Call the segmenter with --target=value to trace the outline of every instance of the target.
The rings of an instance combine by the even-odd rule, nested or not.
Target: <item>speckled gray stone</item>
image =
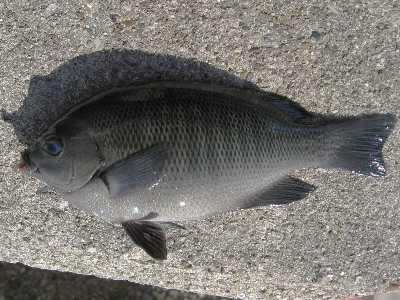
[[[63,112],[91,96],[114,86],[158,80],[178,80],[216,82],[247,88],[259,88],[288,96],[309,110],[318,113],[353,115],[361,113],[400,113],[399,51],[399,4],[392,1],[284,1],[101,1],[23,1],[0,2],[1,104],[5,121],[0,121],[0,179],[1,183],[0,214],[0,260],[48,269],[66,271],[227,297],[253,299],[273,298],[288,299],[329,299],[381,292],[400,282],[400,202],[399,179],[400,175],[399,128],[393,132],[384,150],[388,174],[385,178],[367,178],[335,170],[311,169],[299,171],[296,176],[319,187],[310,197],[291,205],[225,213],[206,220],[182,223],[188,230],[167,230],[169,260],[161,262],[152,260],[131,242],[119,225],[94,218],[74,208],[36,180],[13,170],[10,166],[18,162],[20,152]],[[52,4],[57,9],[46,12]]]

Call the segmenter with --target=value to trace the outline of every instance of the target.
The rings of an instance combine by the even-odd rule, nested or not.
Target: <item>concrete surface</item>
[[[1,139],[0,260],[53,270],[66,271],[233,298],[330,299],[382,292],[400,283],[400,193],[398,183],[400,175],[399,128],[393,132],[384,150],[388,174],[384,179],[362,177],[335,170],[311,169],[298,172],[296,176],[319,187],[310,197],[293,205],[225,213],[203,221],[182,223],[188,230],[167,230],[169,260],[161,262],[152,260],[131,242],[119,225],[91,217],[70,206],[55,193],[44,188],[42,183],[17,172],[10,167],[19,160],[19,153],[52,122],[74,105],[101,91],[130,81],[143,82],[165,79],[174,80],[199,80],[255,88],[252,83],[263,89],[288,96],[312,112],[347,115],[355,115],[361,112],[398,114],[400,110],[399,95],[399,3],[395,1],[237,1],[141,1],[39,1],[0,2],[1,105],[4,121],[0,122]]]
[[[79,275],[74,273],[54,271],[28,267],[27,265],[0,262],[0,299],[3,300],[48,300],[55,299],[64,300],[75,299],[132,300],[233,300],[233,298],[228,298],[192,293],[146,285],[142,285],[134,283],[128,281],[105,279],[93,276],[83,275]],[[345,299],[346,300],[400,300],[400,292],[393,292],[397,287],[392,286],[389,293]]]
[[[105,279],[94,276],[82,275],[66,272],[53,271],[29,267],[25,265],[0,262],[0,299],[3,300],[69,300],[73,299],[86,300],[100,299],[103,300],[233,300],[230,298],[222,298],[217,296],[213,296],[193,293],[170,289],[166,289],[149,285],[142,285],[126,281],[119,280]],[[379,299],[382,300],[399,300],[394,298],[389,299]],[[353,299],[356,300],[374,300],[372,299]]]

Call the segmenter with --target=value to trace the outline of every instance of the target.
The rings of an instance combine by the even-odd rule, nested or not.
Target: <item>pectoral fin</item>
[[[255,195],[249,200],[246,201],[240,208],[244,209],[275,204],[277,205],[290,203],[304,198],[308,196],[310,192],[315,191],[315,186],[314,186],[303,181],[289,176],[286,176],[281,179],[265,190]]]
[[[149,255],[155,259],[164,260],[167,258],[166,237],[163,228],[157,224],[153,222],[149,221],[129,221],[121,223],[128,234],[135,243],[146,251]]]
[[[148,148],[144,149],[110,165],[109,167],[100,174],[100,177],[109,190],[110,198],[116,198],[128,195],[139,187],[144,185],[150,187],[155,184],[165,175],[165,166],[172,162],[174,156],[173,145],[170,143],[161,143]]]

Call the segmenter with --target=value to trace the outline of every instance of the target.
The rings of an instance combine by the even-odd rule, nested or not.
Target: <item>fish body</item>
[[[54,124],[29,148],[22,155],[24,163],[34,176],[56,189],[65,200],[88,213],[105,219],[121,223],[133,240],[155,258],[166,258],[165,236],[161,225],[180,227],[172,222],[205,218],[221,212],[275,204],[289,203],[304,198],[314,189],[312,185],[288,176],[291,172],[308,167],[342,168],[353,172],[370,176],[382,176],[386,173],[382,155],[382,146],[397,122],[393,115],[373,115],[356,118],[315,120],[310,114],[288,99],[279,95],[214,85],[197,83],[161,82],[120,88],[102,94],[74,108]]]

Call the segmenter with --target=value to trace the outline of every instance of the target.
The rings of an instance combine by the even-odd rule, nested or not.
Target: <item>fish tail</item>
[[[388,114],[377,114],[346,120],[338,123],[333,126],[333,131],[328,144],[329,149],[328,166],[330,167],[344,169],[359,174],[376,177],[385,175],[386,171],[385,164],[382,155],[382,149],[385,142],[394,128],[397,121],[396,116]]]

